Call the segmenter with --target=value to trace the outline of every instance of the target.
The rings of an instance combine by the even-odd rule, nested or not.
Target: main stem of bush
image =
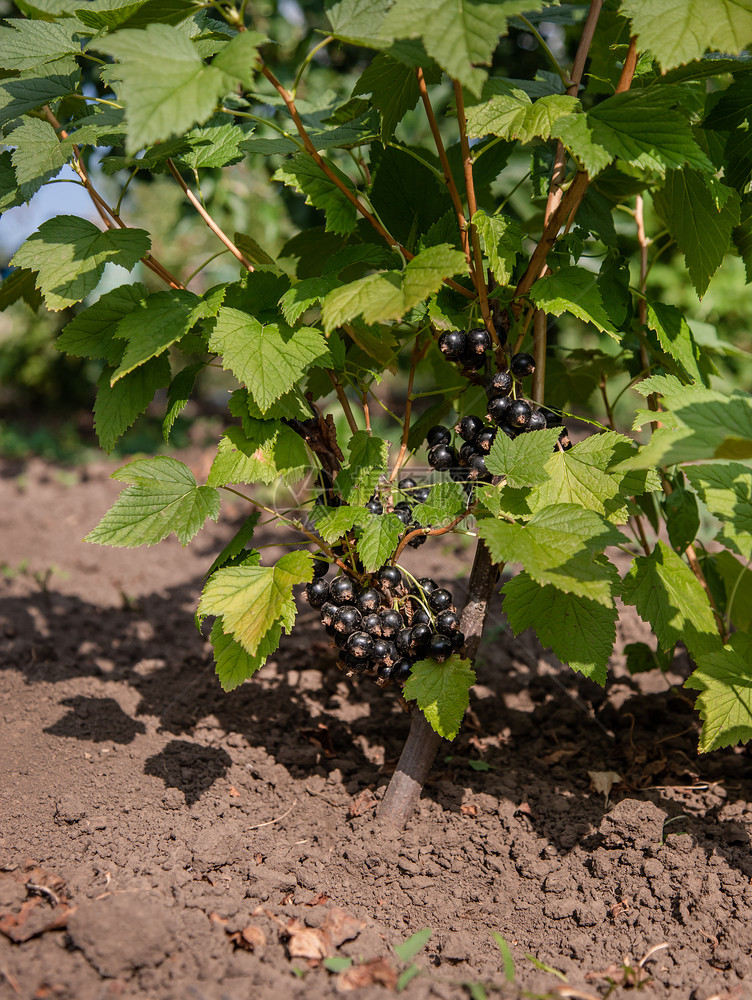
[[[433,730],[417,706],[413,711],[410,730],[396,769],[390,781],[378,812],[379,818],[397,828],[403,828],[416,806],[422,790],[442,741],[441,737]],[[473,662],[475,659],[484,628],[493,587],[498,575],[498,569],[492,561],[484,542],[478,541],[468,587],[468,592],[461,618],[461,627],[466,637],[465,656]]]

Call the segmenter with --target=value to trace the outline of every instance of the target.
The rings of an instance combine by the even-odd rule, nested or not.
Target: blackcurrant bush
[[[430,487],[421,487],[415,491],[413,495],[416,503],[424,503],[428,500],[430,493]]]
[[[483,429],[476,437],[475,442],[475,448],[480,452],[486,454],[490,451],[497,432],[495,428]]]
[[[402,577],[400,572],[396,567],[389,565],[385,565],[378,570],[377,577],[378,581],[385,590],[394,590],[400,587],[402,583]]]
[[[512,388],[513,382],[513,378],[509,371],[497,371],[491,378],[486,387],[488,397],[492,398],[499,395],[508,395]]]
[[[363,631],[367,632],[375,638],[380,638],[382,635],[382,626],[380,616],[376,613],[369,613],[364,616],[360,626]]]
[[[378,668],[377,673],[380,680],[387,681],[392,680],[393,666],[384,662],[380,662]]]
[[[410,650],[410,644],[412,636],[412,627],[408,627],[400,630],[397,634],[394,641],[399,652],[404,655],[408,654]]]
[[[399,480],[397,485],[399,490],[404,491],[414,490],[417,486],[417,481],[410,477],[406,477],[400,480]]]
[[[330,568],[330,564],[325,560],[315,558],[313,561],[313,575],[315,579],[325,576]]]
[[[485,328],[474,328],[467,333],[467,347],[468,353],[482,355],[491,347],[492,341],[490,336]]]
[[[535,361],[532,355],[525,353],[518,353],[513,356],[510,363],[510,368],[512,372],[516,377],[521,378],[525,377],[533,373],[535,369]]]
[[[339,608],[336,605],[330,601],[326,601],[320,608],[320,622],[326,626],[328,626],[332,624],[334,616]]]
[[[381,610],[380,615],[382,626],[382,635],[386,638],[390,638],[396,635],[400,629],[404,628],[404,622],[402,617],[399,612],[393,609]]]
[[[462,648],[465,644],[466,638],[464,632],[458,630],[449,637],[451,640],[453,649],[458,650]]]
[[[369,587],[360,591],[357,597],[357,606],[363,613],[374,612],[378,611],[381,606],[381,595],[374,587]]]
[[[434,633],[431,637],[428,649],[428,656],[440,662],[450,656],[453,650],[453,645],[450,638],[440,634]]]
[[[469,415],[462,418],[455,429],[465,442],[472,442],[479,431],[483,428],[484,424],[483,420],[479,417],[474,415]]]
[[[443,635],[451,636],[460,629],[460,620],[457,613],[451,610],[442,612],[436,616],[435,625],[437,631]]]
[[[450,609],[452,605],[452,595],[448,590],[441,588],[437,588],[428,595],[428,603],[431,609],[435,614]]]
[[[363,631],[356,631],[349,636],[347,649],[355,656],[361,658],[367,658],[371,656],[374,644],[373,638],[367,633]]]
[[[504,421],[508,412],[514,401],[508,396],[498,396],[492,398],[488,404],[488,415],[495,423],[500,424]]]
[[[484,457],[479,454],[474,454],[468,462],[468,478],[473,479],[479,478],[487,473],[487,470]]]
[[[505,418],[507,425],[511,428],[517,430],[522,430],[528,425],[532,412],[530,404],[526,400],[518,399],[512,402],[507,411]]]
[[[330,587],[326,580],[322,579],[317,579],[306,585],[306,596],[309,604],[314,608],[320,609],[328,599]]]
[[[440,444],[430,450],[428,454],[428,462],[431,467],[436,470],[446,470],[458,465],[459,458],[455,449],[444,444]]]
[[[375,498],[371,498],[365,505],[366,509],[372,514],[378,516],[383,513],[383,504],[379,500]]]
[[[338,605],[351,604],[355,602],[355,587],[352,581],[348,577],[340,576],[333,581],[329,586],[329,595],[332,602]]]
[[[393,664],[391,678],[396,681],[403,682],[407,680],[411,674],[412,666],[410,659],[404,657],[399,659]]]
[[[448,445],[451,441],[451,433],[449,429],[442,425],[437,425],[428,430],[426,437],[426,441],[429,448],[433,448],[439,445]]]
[[[413,654],[422,654],[428,647],[431,640],[432,631],[429,625],[425,624],[414,624],[412,628],[412,633],[409,646],[409,651]]]
[[[455,361],[460,359],[465,352],[467,342],[466,335],[461,331],[455,331],[444,332],[440,337],[438,343],[439,348],[448,359]]]
[[[359,610],[352,606],[345,606],[339,608],[333,619],[333,625],[336,631],[345,634],[349,634],[359,629],[362,621],[362,616]]]
[[[531,415],[528,423],[527,430],[531,432],[545,429],[547,425],[545,416],[539,411],[534,411]]]

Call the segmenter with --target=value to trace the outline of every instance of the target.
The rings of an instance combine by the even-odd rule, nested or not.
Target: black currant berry
[[[394,641],[399,652],[404,655],[408,654],[410,650],[410,644],[412,636],[412,630],[411,626],[406,628],[402,628],[397,634]]]
[[[360,628],[362,620],[362,616],[359,610],[352,606],[339,607],[333,619],[333,625],[336,631],[347,635],[355,631]]]
[[[466,336],[462,331],[447,331],[441,335],[438,342],[439,348],[448,359],[455,361],[460,359],[465,352],[467,341]]]
[[[427,535],[424,533],[415,535],[406,543],[411,547],[416,549],[424,544],[427,539]],[[416,524],[414,527],[418,527]]]
[[[374,644],[373,638],[367,633],[363,631],[357,631],[350,634],[347,645],[348,651],[358,658],[367,658],[371,656]]]
[[[415,502],[420,504],[424,503],[428,500],[430,493],[430,487],[423,487],[416,490],[413,495]]]
[[[401,501],[396,503],[394,507],[394,512],[401,511],[407,512],[412,517],[412,508],[411,504],[406,501]]]
[[[396,681],[403,682],[407,680],[411,673],[412,667],[411,661],[408,658],[404,657],[399,659],[393,664],[391,678]]]
[[[453,650],[453,645],[451,639],[446,636],[435,633],[431,637],[428,652],[429,657],[440,662],[450,656]]]
[[[487,331],[483,328],[476,328],[471,330],[467,334],[467,347],[468,353],[483,355],[491,346],[491,338]]]
[[[466,639],[463,631],[457,631],[449,637],[452,643],[453,650],[458,650],[462,648],[465,644]]]
[[[450,609],[452,605],[452,595],[448,590],[441,588],[437,588],[428,595],[428,602],[431,609],[434,613],[439,613]]]
[[[339,649],[344,650],[347,648],[349,637],[351,633],[347,633],[339,632],[333,629],[333,636],[335,644]]]
[[[421,624],[431,625],[431,616],[424,608],[420,607],[413,612],[412,621],[413,626]]]
[[[383,662],[391,665],[398,659],[400,655],[394,642],[389,640],[382,639],[374,642],[374,646],[372,654],[372,659],[376,662]]]
[[[460,629],[460,620],[458,614],[453,611],[444,611],[437,615],[435,622],[436,630],[443,635],[447,636],[451,636]]]
[[[459,460],[458,455],[455,448],[442,444],[431,449],[428,454],[428,462],[431,467],[436,470],[446,470],[456,466]]]
[[[366,672],[369,666],[369,662],[367,658],[358,657],[348,650],[348,651],[343,654],[342,659],[347,669],[359,674],[362,674]]]
[[[328,599],[330,587],[326,580],[322,579],[317,579],[306,585],[306,596],[309,604],[314,608],[320,609]]]
[[[476,437],[475,442],[475,448],[480,452],[486,454],[490,452],[494,440],[497,432],[495,428],[483,429]]]
[[[491,378],[486,387],[488,397],[492,398],[499,395],[508,395],[512,388],[513,382],[513,378],[509,371],[498,371]]]
[[[412,632],[409,649],[412,654],[422,654],[428,647],[431,640],[432,631],[429,625],[425,624],[414,624],[412,628]]]
[[[391,609],[381,611],[379,616],[382,624],[382,635],[386,638],[390,638],[396,635],[400,629],[404,628],[404,622],[402,617],[398,611]]]
[[[433,448],[439,445],[448,445],[451,441],[451,433],[448,428],[442,425],[436,425],[429,430],[426,436],[426,441],[429,448]]]
[[[329,586],[329,592],[330,600],[337,605],[352,604],[355,602],[355,587],[352,581],[348,577],[340,576],[333,581]]]
[[[326,575],[331,565],[325,560],[315,558],[313,561],[313,574],[315,580]]]
[[[380,638],[382,635],[382,626],[380,616],[376,613],[369,613],[364,616],[361,623],[361,629],[376,638]]]
[[[468,463],[468,478],[476,479],[486,475],[487,471],[485,460],[481,454],[474,454],[470,459]]]
[[[409,507],[406,508],[398,505],[394,508],[394,513],[406,527],[412,522],[412,513]]]
[[[515,430],[522,430],[528,425],[532,412],[530,404],[526,400],[518,399],[512,402],[507,411],[505,418],[506,424],[511,428]]]
[[[566,427],[563,427],[558,440],[561,447],[564,451],[570,450],[573,446],[569,433]]]
[[[360,591],[357,597],[357,607],[364,613],[378,611],[381,606],[381,594],[372,586]]]
[[[459,455],[462,462],[466,464],[472,455],[476,454],[476,448],[474,442],[465,442],[460,449]]]
[[[372,514],[378,516],[383,513],[383,504],[379,500],[375,498],[371,498],[365,505],[366,509]]]
[[[409,491],[415,489],[417,486],[417,481],[410,477],[406,477],[398,481],[397,485],[399,490],[404,491]]]
[[[384,681],[388,681],[392,679],[393,670],[393,666],[384,662],[380,662],[377,671],[379,679]]]
[[[431,578],[424,578],[426,577],[416,580],[421,592],[428,594],[437,589],[438,589],[438,585],[436,581]]]
[[[473,415],[469,415],[462,418],[455,429],[465,442],[472,442],[478,433],[484,427],[484,422],[480,417]]]
[[[525,377],[533,373],[535,369],[535,361],[532,355],[525,353],[518,353],[513,356],[510,363],[510,368],[512,372],[516,377],[521,378]]]
[[[545,416],[539,411],[534,411],[531,415],[528,423],[527,430],[531,432],[545,429],[547,425]]]
[[[377,577],[378,581],[383,588],[387,590],[394,590],[400,587],[402,583],[402,577],[400,572],[396,567],[389,565],[385,565],[378,570]]]
[[[505,420],[508,412],[514,401],[508,396],[498,396],[491,399],[488,404],[488,415],[495,423],[500,424]]]
[[[486,362],[486,353],[476,354],[469,353],[467,357],[463,359],[462,364],[463,368],[476,371],[484,367]]]
[[[539,411],[544,415],[547,427],[560,426],[562,425],[562,414],[543,406]]]
[[[320,608],[320,622],[326,626],[331,626],[335,615],[338,609],[337,605],[336,605],[330,601],[326,601]]]

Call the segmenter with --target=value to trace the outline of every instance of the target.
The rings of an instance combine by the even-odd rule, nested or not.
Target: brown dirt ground
[[[393,947],[423,927],[433,930],[405,996],[455,998],[491,994],[515,997],[519,989],[572,998],[636,995],[633,981],[646,979],[638,995],[659,998],[752,998],[752,778],[746,749],[697,757],[697,721],[679,675],[628,677],[618,657],[605,693],[542,653],[528,635],[514,640],[495,607],[464,732],[441,752],[417,814],[401,834],[380,827],[373,811],[395,764],[410,721],[396,692],[343,677],[310,609],[302,609],[299,628],[254,680],[225,695],[213,675],[209,648],[192,621],[202,573],[242,512],[231,507],[186,550],[171,540],[148,550],[95,549],[79,542],[119,491],[105,462],[72,473],[35,461],[24,467],[0,467],[0,562],[7,567],[0,608],[0,998],[207,1000],[329,998],[352,989],[367,1000],[389,996],[405,967]],[[418,552],[422,571],[448,579],[459,565],[456,551],[428,544]],[[504,935],[514,960],[516,984],[510,985],[492,931]],[[589,771],[620,774],[608,798],[594,789]],[[319,960],[324,954],[354,959],[349,972],[329,971]],[[625,617],[621,642],[647,632],[639,622]]]

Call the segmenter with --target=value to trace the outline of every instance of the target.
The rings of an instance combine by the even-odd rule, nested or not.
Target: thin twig
[[[438,536],[452,531],[459,523],[470,515],[473,512],[469,509],[464,511],[453,519],[448,525],[438,528],[417,528],[405,534],[399,544],[392,559],[392,563],[396,564],[400,556],[410,540],[422,534],[429,536]]]
[[[288,816],[296,806],[298,801],[297,798],[285,813],[272,820],[245,828],[248,830],[256,830],[279,822]]]
[[[341,405],[350,430],[354,434],[358,432],[358,427],[348,400],[341,384],[334,373],[331,369],[327,369],[327,374],[331,383],[334,388]]]
[[[417,338],[411,354],[411,364],[408,381],[402,439],[399,452],[389,478],[389,482],[394,481],[404,461],[408,446],[408,442],[412,404],[412,391],[417,364],[424,355],[428,345],[426,344],[421,345]]]
[[[638,321],[643,330],[646,326],[647,312],[646,288],[648,269],[648,251],[650,242],[647,238],[644,222],[644,204],[642,195],[638,194],[636,198],[635,209],[635,217],[640,255],[640,281],[639,286],[640,294],[637,304]],[[646,344],[642,341],[640,347],[640,356],[643,369],[650,370],[650,360]],[[656,393],[651,393],[647,399],[648,408],[655,413],[659,411],[658,397]],[[661,426],[658,421],[652,421],[651,426],[653,432]]]

